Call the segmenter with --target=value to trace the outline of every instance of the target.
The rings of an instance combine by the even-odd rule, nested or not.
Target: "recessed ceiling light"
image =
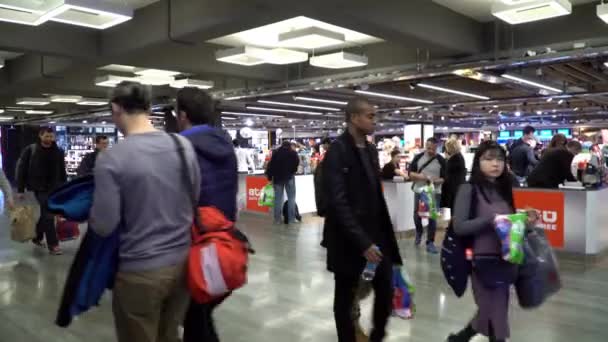
[[[134,71],[139,68],[134,66],[117,64],[111,64],[99,68],[99,70],[110,71],[128,73],[134,73]]]
[[[608,23],[608,4],[607,4],[602,1],[602,3],[597,6],[597,16],[605,22]]]
[[[551,97],[547,99],[547,103],[549,103],[553,101],[553,98]]]
[[[348,104],[348,102],[344,101],[331,100],[318,98],[299,96],[294,97],[294,100],[299,101],[317,102],[344,106]]]
[[[345,52],[339,52],[335,53],[311,57],[310,60],[310,65],[322,68],[337,69],[350,68],[366,66],[368,63],[368,57],[351,53]]]
[[[216,60],[227,63],[242,65],[247,66],[253,66],[263,64],[266,62],[265,58],[266,50],[259,48],[248,46],[244,46],[240,47],[232,48],[228,49],[220,50],[216,52]]]
[[[568,15],[572,13],[572,4],[567,0],[531,0],[529,1],[520,1],[511,5],[499,2],[494,3],[492,7],[492,15],[493,15],[510,24],[518,24],[530,22],[547,19],[560,16]]]
[[[538,81],[528,79],[517,75],[509,74],[503,74],[502,77],[505,78],[509,79],[516,82],[524,84],[543,89],[559,93],[560,93],[564,92],[562,90],[542,83]]]
[[[4,59],[0,58],[0,69],[2,69],[4,67],[5,63]]]
[[[422,103],[429,104],[433,104],[434,102],[433,101],[415,98],[401,96],[390,94],[374,92],[361,90],[355,90],[355,92],[360,94],[372,96],[392,99],[406,101]]]
[[[50,20],[67,24],[81,26],[98,29],[106,29],[132,19],[134,11],[126,6],[119,6],[108,3],[95,0],[60,0],[55,8],[43,14],[40,20]]]
[[[479,95],[467,92],[437,86],[424,83],[419,83],[418,86],[428,89],[444,92],[460,95],[473,98],[484,100],[489,100],[490,98],[486,96]]]
[[[278,38],[280,45],[288,47],[296,47],[308,49],[317,49],[326,47],[339,45],[345,42],[345,35],[342,33],[332,31],[317,27],[311,26],[306,28],[294,30],[288,32],[280,33]]]
[[[54,112],[51,110],[27,110],[26,109],[25,114],[36,115],[40,115],[51,114]]]
[[[232,115],[241,116],[255,116],[264,117],[277,118],[281,118],[285,116],[283,115],[266,114],[262,114],[243,112],[223,111],[222,114]]]
[[[201,89],[210,89],[214,87],[214,82],[210,81],[191,79],[183,79],[179,80],[176,80],[170,83],[171,88],[176,88],[193,87]]]
[[[519,111],[517,111],[514,113],[516,117],[517,117],[521,116],[521,112]]]
[[[82,122],[83,124],[87,124],[89,122],[87,120],[83,120]]]
[[[79,102],[82,98],[82,96],[68,95],[52,95],[50,98],[51,103],[52,102],[65,103],[75,103]]]
[[[180,72],[167,70],[154,69],[136,68],[134,71],[134,73],[140,76],[153,77],[173,77],[181,74]]]
[[[124,81],[136,81],[134,78],[130,77],[126,77],[111,75],[105,75],[107,76],[103,76],[95,78],[95,84],[96,86],[105,87],[114,87],[118,85],[120,83]]]
[[[107,105],[109,101],[104,99],[86,98],[82,98],[81,100],[77,102],[78,105],[87,106],[96,106]]]
[[[340,111],[340,109],[338,108],[326,107],[317,106],[305,105],[301,104],[289,103],[273,101],[262,100],[258,100],[259,103],[274,105],[281,106],[285,106],[296,107],[312,109],[324,110],[329,111]]]
[[[277,112],[288,113],[302,114],[311,115],[321,115],[324,114],[319,112],[305,111],[300,110],[284,109],[278,109],[262,107],[252,106],[247,106],[248,109],[263,111]]]
[[[40,98],[26,97],[24,98],[18,98],[16,103],[18,104],[16,105],[36,106],[44,106],[50,104],[50,101],[46,98]]]
[[[0,114],[4,113],[4,109],[0,109]]]

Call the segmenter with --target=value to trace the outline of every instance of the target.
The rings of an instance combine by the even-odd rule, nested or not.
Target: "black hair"
[[[536,132],[536,129],[533,127],[529,125],[525,127],[524,128],[523,133],[524,135],[528,135]]]
[[[236,139],[234,139],[233,142],[233,146],[236,148],[240,147],[240,144],[238,140]]]
[[[548,147],[548,148],[565,147],[568,141],[566,136],[563,134],[558,134],[554,135]]]
[[[582,150],[582,146],[581,143],[575,140],[572,140],[567,143],[566,147],[571,150],[577,151],[579,154]]]
[[[483,189],[494,186],[500,195],[511,207],[514,211],[513,186],[513,179],[506,165],[505,166],[501,175],[496,179],[494,183],[490,183],[487,178],[482,172],[480,164],[481,158],[487,153],[492,153],[497,154],[497,157],[503,159],[506,163],[507,158],[506,151],[495,141],[488,140],[481,143],[476,151],[473,162],[471,176],[469,181],[472,185],[477,187],[481,193],[487,200],[487,196]]]
[[[438,143],[438,140],[436,138],[432,137],[428,138],[426,141],[427,143],[431,143],[435,145],[439,144]]]
[[[95,138],[95,143],[98,144],[102,141],[108,140],[108,137],[104,135],[97,135]]]
[[[396,149],[392,151],[391,154],[391,159],[398,155],[399,155],[402,153],[398,150]]]
[[[151,92],[150,87],[136,82],[124,81],[120,83],[111,91],[110,102],[122,107],[127,114],[135,114],[143,112],[149,112],[151,105]]]
[[[284,140],[281,145],[283,147],[291,147],[292,144],[293,143],[288,140]]]
[[[177,112],[183,111],[186,115],[189,121],[194,125],[215,125],[217,121],[217,115],[214,110],[215,106],[214,100],[212,98],[208,93],[200,89],[192,87],[187,87],[179,90],[177,94]]]
[[[329,138],[325,138],[321,141],[321,145],[330,145],[331,143],[331,139]]]
[[[348,123],[352,122],[351,121],[353,116],[356,115],[361,114],[362,108],[363,106],[367,105],[371,105],[369,101],[365,98],[361,97],[356,97],[348,101],[348,103],[345,110],[345,121]]]
[[[51,127],[41,127],[39,130],[39,135],[43,135],[47,133],[49,133],[54,134],[55,132],[53,128]]]

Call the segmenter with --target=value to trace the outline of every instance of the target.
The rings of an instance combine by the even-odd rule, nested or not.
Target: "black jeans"
[[[46,236],[46,242],[49,249],[51,249],[59,245],[58,239],[55,226],[54,215],[49,212],[47,205],[49,194],[48,192],[36,192],[35,195],[40,207],[40,217],[36,227],[36,241],[41,242]]]
[[[216,331],[212,316],[214,309],[222,303],[227,297],[225,297],[208,304],[201,304],[191,301],[185,317],[183,342],[218,342],[220,341]]]
[[[334,315],[339,342],[356,342],[355,329],[352,312],[355,299],[356,292],[361,276],[360,274],[349,275],[341,274],[335,274]],[[385,259],[378,266],[375,277],[372,283],[375,295],[373,314],[373,322],[374,326],[369,341],[372,342],[379,342],[383,340],[386,334],[386,327],[392,311],[392,299],[393,295],[392,286],[392,263]]]
[[[416,238],[422,238],[424,232],[424,228],[422,224],[422,221],[418,213],[418,205],[420,198],[420,194],[415,193],[414,202],[414,220],[416,231]],[[429,223],[427,227],[427,243],[435,243],[436,227],[436,220],[429,220]],[[439,204],[441,199],[441,195],[435,195],[436,205],[437,207]]]

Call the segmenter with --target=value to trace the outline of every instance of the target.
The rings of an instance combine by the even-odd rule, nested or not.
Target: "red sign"
[[[258,203],[262,190],[269,182],[265,177],[257,176],[247,176],[246,179],[246,190],[247,194],[246,209],[252,211],[266,213],[270,211],[270,207],[263,207],[258,205]]]
[[[564,206],[565,204],[563,192],[534,191],[514,190],[514,196],[515,204],[517,209],[521,209],[532,208],[540,211],[540,216],[541,220],[539,224],[545,231],[547,238],[552,246],[558,248],[563,248],[565,239],[564,228]]]

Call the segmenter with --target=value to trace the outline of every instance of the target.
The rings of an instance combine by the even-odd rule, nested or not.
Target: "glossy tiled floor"
[[[307,218],[308,223],[297,227],[271,227],[266,218],[255,216],[244,216],[241,225],[253,241],[258,252],[252,259],[249,285],[236,293],[217,311],[217,324],[224,342],[266,342],[270,341],[291,342],[335,342],[332,310],[333,282],[330,274],[324,271],[324,251],[319,247],[320,233],[320,220]],[[100,308],[79,318],[68,330],[54,326],[53,321],[67,269],[74,254],[77,243],[64,244],[65,256],[51,257],[29,245],[18,245],[9,241],[5,218],[1,221],[0,241],[0,341],[49,342],[71,342],[76,341],[97,342],[114,340],[109,301],[106,296]],[[564,290],[538,311],[525,312],[513,306],[512,313],[513,341],[546,342],[592,342],[606,341],[606,328],[608,324],[608,264],[586,269],[577,264],[563,264]],[[419,309],[413,321],[391,320],[389,341],[442,341],[449,332],[458,329],[466,323],[474,309],[471,298],[457,299],[447,290],[438,265],[438,258],[412,248],[412,241],[402,241],[401,246],[407,258],[407,267],[418,288],[417,303]],[[369,303],[365,302],[364,311],[369,312]]]

